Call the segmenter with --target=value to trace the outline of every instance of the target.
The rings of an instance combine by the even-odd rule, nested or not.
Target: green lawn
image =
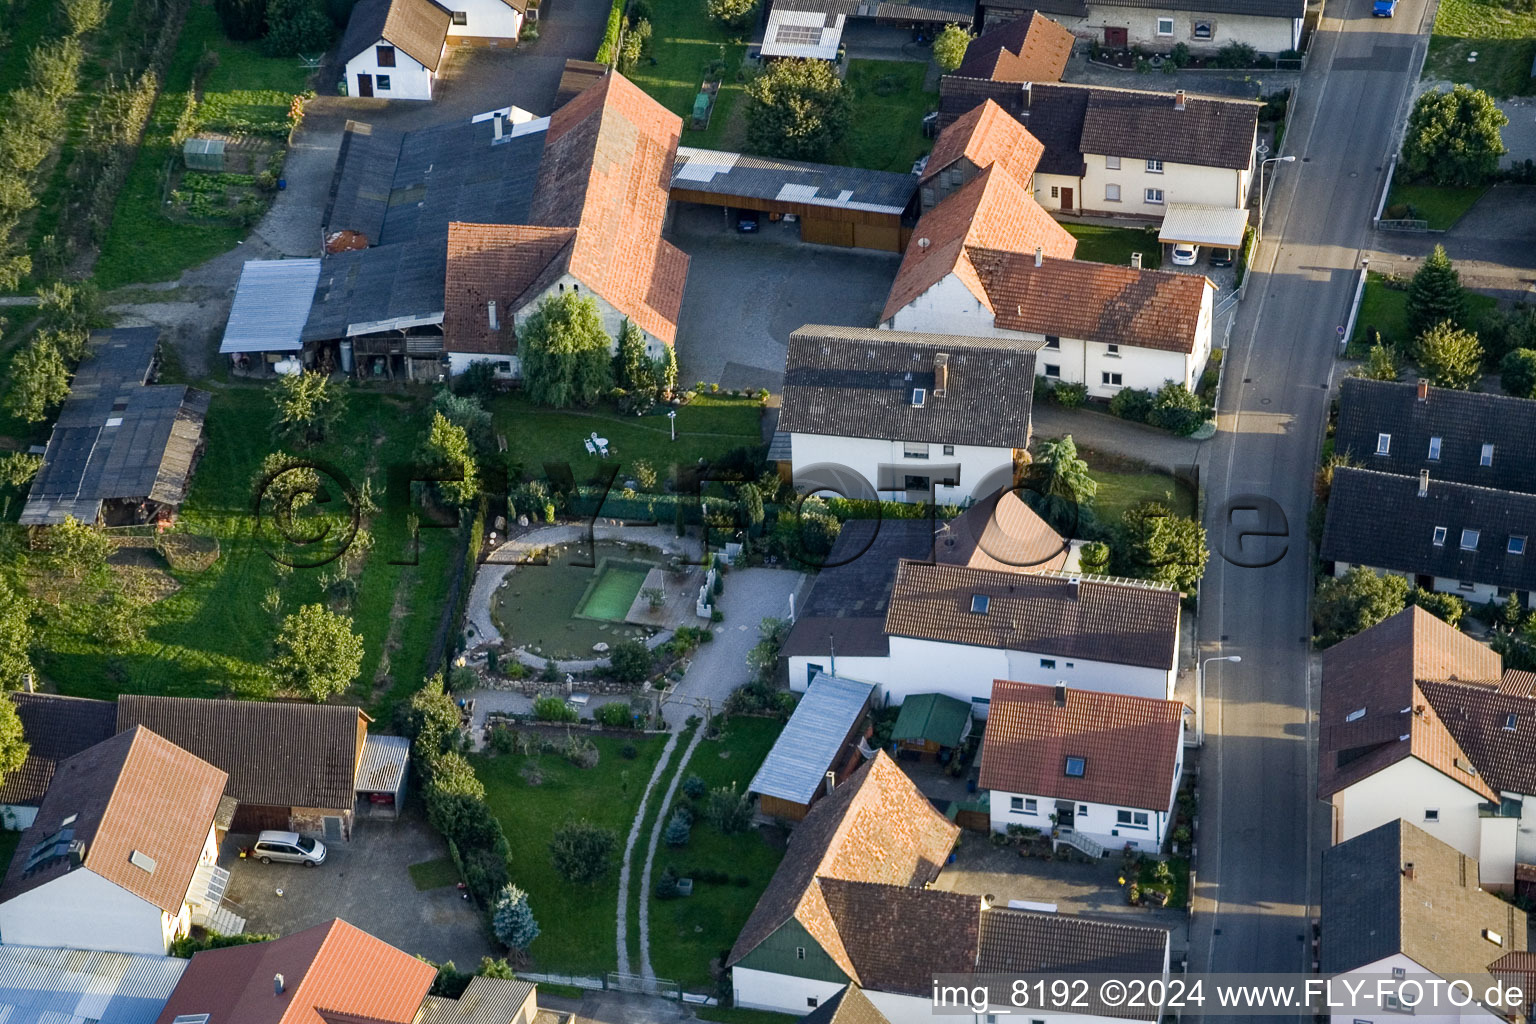
[[[95,269],[96,282],[108,290],[125,284],[173,279],[186,269],[231,248],[248,233],[248,229],[221,222],[172,221],[163,212],[166,171],[180,156],[170,137],[192,81],[194,68],[205,48],[219,54],[219,63],[203,84],[203,100],[218,117],[284,118],[291,96],[304,90],[307,73],[294,58],[268,58],[261,55],[259,44],[231,42],[224,37],[212,4],[199,2],[190,10],[140,150],[116,205],[113,221]]]
[[[1368,327],[1374,327],[1385,341],[1401,350],[1405,349],[1413,339],[1409,337],[1406,289],[1389,288],[1384,275],[1370,271],[1362,299],[1349,354],[1353,358],[1364,358],[1364,341]],[[1468,327],[1476,332],[1485,315],[1496,308],[1497,300],[1492,297],[1468,291]]]
[[[932,143],[922,135],[922,117],[937,106],[937,92],[924,92],[922,87],[927,68],[925,63],[896,61],[850,60],[845,84],[852,94],[853,116],[847,135],[834,150],[830,163],[907,174],[915,161],[931,149]]]
[[[624,468],[642,459],[650,462],[664,481],[669,465],[692,465],[701,459],[718,456],[739,447],[761,445],[760,419],[761,407],[757,400],[703,395],[676,411],[677,442],[670,441],[669,420],[659,408],[648,416],[622,415],[607,403],[584,410],[556,410],[534,404],[519,393],[496,397],[491,406],[496,432],[506,436],[511,457],[521,463],[528,477],[541,477],[544,462],[569,462],[579,481],[615,463]],[[594,432],[609,440],[610,458],[606,462],[586,452],[582,441]]]
[[[147,639],[124,652],[111,652],[96,638],[92,618],[80,611],[50,614],[39,644],[41,670],[66,694],[110,698],[121,692],[213,697],[226,693],[260,695],[278,617],[263,607],[263,597],[275,587],[282,595],[280,615],[321,598],[320,569],[280,570],[264,547],[249,509],[261,459],[270,451],[271,398],[265,386],[221,388],[214,395],[205,425],[206,448],[177,525],[189,533],[217,537],[222,552],[208,570],[176,574],[180,589],[149,607]],[[346,410],[329,443],[303,454],[336,466],[358,486],[372,478],[382,511],[372,522],[375,544],[361,574],[353,610],[354,628],[366,641],[359,685],[346,696],[372,708],[385,724],[392,700],[420,685],[426,655],[448,584],[453,531],[422,530],[420,566],[389,565],[408,558],[408,500],[385,500],[386,470],[393,465],[408,464],[426,428],[425,399],[360,390],[348,392]],[[389,646],[391,686],[376,693],[371,683]],[[409,596],[396,608],[396,593]]]
[[[459,874],[451,858],[444,857],[409,865],[408,870],[414,886],[420,892],[455,885],[460,881]]]
[[[651,55],[631,71],[628,77],[656,100],[685,120],[680,144],[705,148],[721,148],[725,145],[733,108],[744,93],[744,86],[735,80],[747,50],[744,41],[708,17],[703,3],[694,0],[649,0],[653,35]],[[699,132],[690,128],[693,103],[703,83],[705,67],[718,59],[726,68],[708,128]]]
[[[1123,512],[1142,502],[1150,500],[1165,504],[1177,515],[1194,516],[1196,512],[1195,496],[1188,487],[1170,475],[1153,469],[1137,461],[1079,446],[1079,455],[1087,462],[1091,476],[1099,484],[1093,506],[1098,522],[1118,522]]]
[[[1155,873],[1156,861],[1148,859],[1142,863],[1136,879],[1143,892],[1156,890],[1169,893],[1170,897],[1166,905],[1169,909],[1183,908],[1188,904],[1189,862],[1187,858],[1173,855],[1168,861],[1171,872],[1170,880],[1166,882],[1158,881]]]
[[[1079,241],[1074,256],[1079,260],[1124,266],[1130,266],[1132,252],[1142,253],[1142,266],[1147,269],[1156,269],[1160,266],[1161,248],[1155,229],[1143,229],[1072,223],[1062,223],[1063,227]]]
[[[1455,187],[1394,185],[1388,197],[1387,210],[1399,205],[1406,205],[1412,208],[1407,219],[1421,219],[1427,221],[1431,230],[1449,230],[1486,192],[1488,187]]]
[[[471,758],[477,774],[486,787],[486,802],[501,822],[510,843],[510,879],[527,891],[542,932],[530,948],[535,970],[592,975],[616,969],[616,904],[618,888],[618,861],[642,793],[664,745],[665,736],[637,736],[632,739],[604,737],[593,738],[601,756],[597,767],[583,770],[557,755],[537,755],[543,778],[539,786],[530,786],[521,773],[529,758],[516,755],[499,756],[477,755]],[[601,882],[591,886],[574,886],[556,874],[547,847],[557,827],[572,818],[585,818],[614,830],[620,839],[612,870]],[[619,749],[632,742],[640,755],[632,760],[623,759]]]
[[[782,858],[783,849],[766,842],[760,829],[725,837],[697,814],[688,845],[676,849],[660,843],[652,875],[653,883],[669,864],[682,877],[691,877],[699,870],[721,871],[733,877],[729,884],[702,884],[696,880],[693,895],[665,902],[651,897],[651,957],[658,976],[679,981],[688,991],[711,992],[710,962],[729,949]],[[773,719],[736,717],[729,721],[720,740],[701,742],[684,774],[700,776],[711,789],[732,784],[744,792],[784,726]],[[747,885],[737,885],[736,879],[746,879]],[[677,800],[685,800],[679,787]]]
[[[1514,10],[1508,3],[1497,0],[1440,0],[1423,74],[1425,80],[1446,80],[1474,85],[1502,98],[1536,93],[1536,81],[1529,76],[1536,56],[1536,9]],[[1468,59],[1475,51],[1476,61],[1469,63]]]

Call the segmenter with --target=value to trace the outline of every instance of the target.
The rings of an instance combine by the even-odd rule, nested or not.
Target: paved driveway
[[[808,323],[874,327],[900,262],[900,254],[800,243],[797,225],[763,220],[758,234],[738,235],[721,208],[685,205],[678,208],[669,240],[691,256],[676,346],[681,380],[717,382],[727,387],[766,386],[777,392],[782,381],[788,333]]]
[[[1436,244],[1443,244],[1451,258],[1456,261],[1464,283],[1472,287],[1511,289],[1497,280],[1502,275],[1486,272],[1488,268],[1536,268],[1536,248],[1530,241],[1536,234],[1536,186],[1501,184],[1492,188],[1448,231],[1441,233],[1374,232],[1373,243],[1378,251],[1413,258],[1384,264],[1373,258],[1372,268],[1389,268],[1401,276],[1411,274],[1419,258],[1429,254]],[[1530,274],[1525,274],[1523,284],[1530,285]],[[1488,267],[1468,266],[1462,264],[1484,264]]]
[[[230,835],[221,850],[220,864],[232,872],[227,897],[247,920],[247,931],[288,935],[338,917],[403,950],[437,961],[452,960],[461,968],[473,969],[485,955],[498,955],[487,938],[477,914],[453,887],[417,892],[406,869],[412,864],[448,856],[446,847],[413,806],[399,821],[361,820],[355,825],[351,842],[329,843],[326,863],[316,868],[239,859],[237,850],[252,843],[254,835]]]

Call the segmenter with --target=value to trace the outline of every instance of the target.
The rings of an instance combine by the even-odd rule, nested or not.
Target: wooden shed
[[[866,739],[869,712],[875,687],[871,684],[819,673],[810,683],[806,692],[748,789],[759,798],[759,813],[795,823],[803,819],[815,802],[856,770],[865,761]]]

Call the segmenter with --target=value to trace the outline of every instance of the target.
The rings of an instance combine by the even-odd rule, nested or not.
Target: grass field
[[[1363,357],[1365,353],[1364,341],[1368,327],[1375,327],[1384,341],[1403,351],[1410,343],[1407,310],[1407,290],[1388,288],[1385,276],[1370,271],[1364,292],[1349,353],[1350,357]],[[1484,316],[1496,308],[1497,299],[1473,292],[1467,292],[1468,327],[1476,332]]]
[[[638,807],[639,800],[666,739],[661,736],[628,738],[596,737],[593,741],[600,751],[600,763],[592,769],[580,769],[558,755],[546,754],[534,757],[478,755],[472,758],[477,775],[487,788],[486,802],[501,822],[510,842],[510,878],[527,891],[542,932],[530,948],[535,970],[591,975],[616,969],[616,906],[621,848]],[[567,883],[553,868],[548,847],[556,829],[568,820],[583,818],[616,831],[619,840],[612,869],[604,879],[590,887]],[[542,772],[542,784],[531,787],[521,773],[528,760],[537,760]],[[626,743],[634,743],[639,756],[626,761],[619,752]]]
[[[233,247],[249,230],[222,222],[198,223],[171,220],[163,214],[165,170],[179,156],[170,137],[191,86],[194,68],[205,49],[218,54],[219,62],[202,84],[203,101],[214,115],[266,119],[285,117],[290,98],[304,89],[307,75],[294,58],[269,58],[262,55],[258,44],[232,42],[224,37],[211,3],[196,3],[190,11],[140,149],[115,208],[113,221],[95,269],[95,279],[102,288],[173,279],[182,271]]]
[[[1074,257],[1079,260],[1124,266],[1130,266],[1132,252],[1142,253],[1142,266],[1147,269],[1156,269],[1160,266],[1161,246],[1155,232],[1142,229],[1071,223],[1062,223],[1063,227],[1079,241]]]
[[[1094,503],[1094,513],[1099,522],[1107,523],[1118,522],[1123,512],[1144,501],[1156,501],[1167,505],[1176,515],[1189,516],[1196,515],[1196,500],[1189,488],[1170,475],[1153,469],[1133,460],[1079,446],[1079,455],[1087,462],[1091,476],[1099,484]]]
[[[652,877],[654,883],[665,867],[672,866],[681,877],[691,877],[700,869],[718,871],[733,876],[728,884],[695,884],[692,896],[666,901],[650,898],[652,965],[659,976],[679,981],[688,991],[711,991],[710,961],[729,949],[783,856],[782,848],[765,840],[760,829],[726,837],[696,814],[689,844],[679,849],[659,844]],[[736,717],[727,722],[721,739],[701,741],[684,774],[702,777],[710,789],[733,784],[744,792],[784,726],[773,719]],[[677,800],[685,800],[679,787]]]
[[[651,55],[630,71],[628,77],[657,101],[685,119],[681,144],[706,148],[719,148],[724,145],[735,105],[743,94],[743,85],[734,79],[746,53],[746,43],[736,34],[729,32],[707,16],[704,4],[694,0],[647,0],[652,10],[651,20],[654,32]],[[695,131],[690,125],[693,103],[703,83],[705,67],[718,59],[726,68],[707,130]]]
[[[909,172],[915,160],[931,149],[932,143],[922,135],[922,117],[937,106],[938,94],[922,91],[927,64],[899,61],[850,60],[845,85],[852,93],[853,115],[847,135],[833,151],[832,163],[905,174]]]
[[[1425,80],[1442,80],[1470,84],[1488,91],[1498,98],[1536,94],[1536,80],[1529,75],[1536,55],[1536,9],[1518,11],[1497,0],[1440,0],[1423,74]],[[1474,51],[1477,55],[1475,62],[1467,60]]]
[[[424,891],[456,885],[460,881],[459,874],[451,858],[444,857],[409,865],[408,870],[413,884],[418,891]]]
[[[1424,219],[1432,230],[1448,230],[1487,192],[1487,186],[1461,188],[1453,187],[1394,185],[1387,200],[1387,210],[1402,203],[1412,207],[1412,219]]]

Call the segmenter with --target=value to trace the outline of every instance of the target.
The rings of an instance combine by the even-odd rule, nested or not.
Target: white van
[[[251,855],[265,864],[276,862],[301,864],[306,867],[313,867],[324,862],[326,858],[326,847],[318,841],[292,832],[274,831],[262,831],[253,847]]]

